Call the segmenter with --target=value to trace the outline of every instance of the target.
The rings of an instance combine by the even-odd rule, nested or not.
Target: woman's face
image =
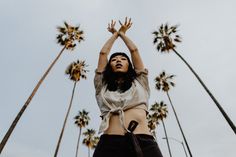
[[[116,56],[112,58],[111,57],[110,65],[112,69],[113,72],[122,72],[124,73],[128,71],[129,63],[127,58],[121,55],[118,55]]]

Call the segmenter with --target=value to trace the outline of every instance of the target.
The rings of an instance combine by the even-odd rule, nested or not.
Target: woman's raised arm
[[[126,16],[125,23],[123,24],[119,21],[120,25],[121,23],[121,29],[120,27],[118,34],[119,32],[119,35],[122,39],[128,48],[130,52],[132,61],[135,69],[138,70],[142,70],[144,69],[144,65],[143,63],[137,47],[136,46],[125,34],[125,33],[131,26],[132,25],[131,18],[128,20]]]
[[[102,72],[104,71],[108,61],[107,57],[110,52],[111,49],[115,41],[118,37],[118,33],[115,28],[115,26],[116,22],[112,20],[111,23],[108,24],[108,31],[112,33],[112,35],[106,42],[100,51],[98,63],[97,70],[97,72]]]

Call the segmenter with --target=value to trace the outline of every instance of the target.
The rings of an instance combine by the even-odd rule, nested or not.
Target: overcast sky
[[[69,63],[78,59],[85,60],[89,67],[88,79],[80,81],[77,87],[72,109],[59,152],[59,157],[74,157],[79,128],[75,127],[73,118],[80,110],[85,109],[90,112],[91,121],[88,127],[98,130],[101,121],[99,117],[100,113],[96,103],[93,82],[94,73],[97,63],[99,51],[104,43],[111,35],[106,29],[108,23],[111,19],[122,20],[127,16],[132,18],[133,25],[127,34],[137,45],[146,66],[149,70],[149,79],[151,91],[150,105],[157,101],[163,100],[169,106],[169,102],[166,95],[155,90],[154,77],[164,70],[169,74],[175,74],[176,87],[169,92],[174,104],[191,150],[194,157],[236,157],[236,140],[235,135],[213,102],[187,67],[174,53],[162,54],[156,51],[152,43],[153,39],[152,31],[156,30],[162,23],[179,24],[179,33],[184,41],[177,46],[177,51],[189,62],[224,108],[233,122],[236,123],[236,96],[235,92],[236,84],[235,60],[236,54],[235,42],[236,30],[236,2],[232,0],[141,0],[60,0],[42,0],[38,1],[26,0],[0,0],[0,32],[1,36],[0,41],[1,48],[0,57],[0,140],[2,139],[10,125],[38,81],[49,65],[62,48],[56,44],[57,26],[62,25],[64,20],[73,25],[79,25],[84,32],[85,40],[72,52],[66,51],[59,60],[43,83],[21,119],[2,153],[2,157],[49,157],[53,156],[71,94],[73,85],[64,72]],[[183,141],[172,111],[169,107],[169,116],[165,122],[169,136],[178,140]],[[160,125],[157,130],[158,143],[164,157],[168,157],[168,153],[162,126]],[[181,144],[170,139],[173,157],[181,157],[185,155]],[[111,52],[120,51],[128,52],[123,42],[119,39],[114,45]],[[87,156],[87,150],[86,146],[80,146],[80,156]]]

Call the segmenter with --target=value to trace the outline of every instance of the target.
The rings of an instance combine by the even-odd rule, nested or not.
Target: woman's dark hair
[[[131,87],[132,83],[136,77],[136,73],[129,58],[125,53],[121,52],[117,52],[113,54],[112,54],[105,68],[105,70],[103,74],[103,81],[106,85],[107,83],[107,89],[111,91],[121,90],[119,91],[124,92],[127,90]],[[113,72],[113,71],[110,65],[111,59],[119,55],[123,56],[127,58],[129,64],[128,69],[129,70],[125,73],[117,73]],[[118,84],[117,81],[118,77],[119,78],[122,77],[122,83]]]

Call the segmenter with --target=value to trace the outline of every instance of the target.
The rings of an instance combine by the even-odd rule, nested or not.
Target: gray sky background
[[[154,89],[154,79],[163,69],[169,74],[175,74],[176,87],[169,92],[175,106],[194,157],[235,157],[236,140],[235,135],[213,102],[187,67],[174,53],[164,54],[157,53],[152,43],[153,37],[151,33],[161,24],[167,22],[172,25],[179,24],[179,33],[184,41],[176,48],[192,66],[225,109],[232,121],[236,124],[236,96],[235,92],[236,84],[235,60],[236,12],[236,2],[232,0],[223,1],[219,0],[149,0],[145,1],[137,0],[117,0],[42,0],[38,1],[26,0],[0,0],[0,30],[1,38],[0,69],[1,73],[0,82],[0,139],[2,139],[8,128],[33,89],[38,80],[61,49],[56,43],[55,38],[57,34],[56,26],[63,25],[64,20],[70,24],[77,25],[85,32],[85,40],[72,52],[65,52],[50,73],[40,88],[18,124],[2,154],[3,157],[49,157],[53,156],[71,94],[73,85],[64,72],[69,63],[78,59],[86,60],[89,71],[87,80],[82,80],[77,87],[72,109],[59,153],[59,157],[74,156],[78,133],[78,129],[74,124],[73,117],[84,108],[90,112],[91,120],[88,128],[98,129],[100,123],[99,112],[94,95],[93,79],[98,57],[99,51],[106,40],[110,37],[110,33],[106,30],[108,22],[112,19],[122,20],[127,16],[132,18],[134,26],[126,33],[137,45],[146,66],[149,70],[149,77],[151,92],[150,104],[162,100],[169,104],[166,95]],[[166,121],[166,125],[169,136],[183,141],[172,111],[169,106],[169,116]],[[165,136],[161,124],[157,130],[158,142],[164,156],[168,156],[166,141],[161,138]],[[170,143],[172,150],[173,157],[179,157],[184,156],[182,145],[171,139]],[[127,51],[123,41],[119,40],[114,45],[112,51]],[[81,146],[80,156],[87,156],[87,150],[86,146]]]

